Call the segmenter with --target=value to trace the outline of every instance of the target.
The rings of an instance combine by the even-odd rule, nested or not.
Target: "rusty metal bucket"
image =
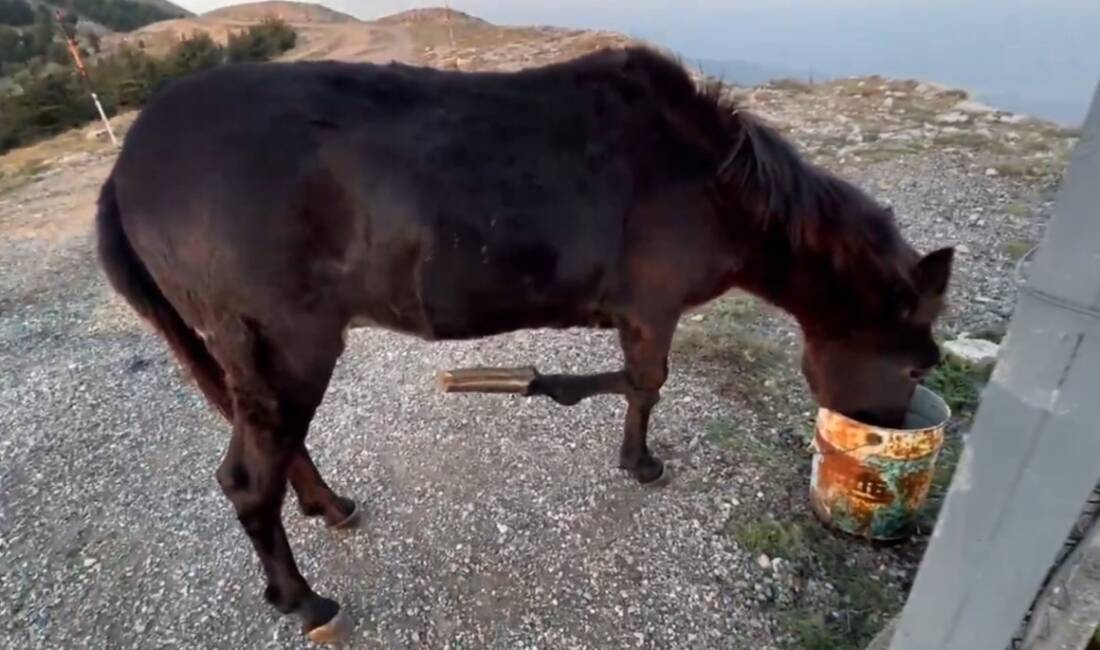
[[[950,409],[943,399],[924,386],[918,386],[910,403],[904,429],[881,428],[865,424],[824,408],[819,408],[816,420],[810,494],[812,508],[819,519],[828,525],[850,534],[876,540],[901,540],[912,534],[918,514],[925,502],[931,482],[936,460],[943,444],[946,423],[950,416]]]

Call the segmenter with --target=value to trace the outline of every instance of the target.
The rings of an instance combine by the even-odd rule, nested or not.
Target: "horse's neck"
[[[733,254],[736,271],[732,278],[732,287],[745,291],[797,317],[804,311],[804,296],[797,288],[806,284],[805,277],[809,272],[791,251],[785,239],[773,233],[746,232],[742,232]]]

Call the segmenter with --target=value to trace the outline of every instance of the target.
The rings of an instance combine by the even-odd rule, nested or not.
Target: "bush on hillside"
[[[31,41],[27,34],[18,30],[7,27],[0,27],[0,63],[25,63],[34,56]]]
[[[55,4],[114,30],[128,32],[153,23],[178,17],[180,14],[167,11],[154,5],[127,0],[55,0]]]
[[[107,112],[112,115],[120,109],[131,109],[141,107],[157,92],[171,81],[167,65],[147,55],[144,51],[124,46],[115,56],[101,60],[88,72],[95,90]]]
[[[239,63],[269,60],[293,48],[297,41],[297,33],[282,20],[275,18],[268,18],[258,25],[249,27],[246,31],[236,34],[231,34],[228,41],[227,52],[228,61],[232,63]]]
[[[6,98],[0,106],[0,148],[7,149],[44,137],[57,134],[71,128],[85,123],[95,117],[95,110],[89,101],[78,101],[83,94],[75,76],[66,71],[51,73],[31,78],[24,86],[21,94]]]
[[[0,152],[27,144],[99,118],[82,81],[72,68],[66,54],[67,66],[47,65],[34,61],[13,79],[15,91],[0,98]],[[164,58],[158,59],[137,48],[123,47],[114,55],[90,63],[88,71],[92,86],[109,116],[121,109],[139,108],[174,80],[224,64],[231,60],[229,49],[219,45],[207,34],[201,33],[178,42]],[[296,37],[292,29],[277,21],[270,21],[247,30],[236,42],[248,43],[249,61],[265,60],[292,47]]]
[[[222,64],[225,60],[225,49],[214,41],[208,33],[196,33],[193,37],[183,40],[172,49],[164,60],[167,76],[173,78],[181,77],[215,67]]]
[[[62,65],[66,65],[71,63],[71,56],[67,45],[63,43],[54,41],[56,42],[51,43],[47,51],[46,56],[46,61]]]
[[[35,13],[29,4],[24,0],[0,0],[0,24],[14,26],[27,26],[33,24],[35,19]]]
[[[49,10],[43,5],[39,5],[36,10],[36,15],[35,20],[30,32],[30,36],[32,52],[36,56],[41,56],[46,54],[54,40],[55,34],[55,30],[54,19],[51,15]]]

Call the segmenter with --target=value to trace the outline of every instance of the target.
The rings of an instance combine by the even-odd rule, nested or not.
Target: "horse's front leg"
[[[586,398],[601,394],[626,394],[630,387],[625,371],[612,372],[586,375],[570,375],[566,374],[548,375],[540,375],[533,380],[526,395],[533,396],[541,395],[549,397],[557,403],[568,406],[574,405]]]
[[[533,368],[470,368],[445,371],[439,377],[440,387],[445,392],[512,393],[527,396],[546,396],[563,405],[573,405],[591,396],[602,394],[617,394],[626,396],[628,406],[620,455],[620,467],[631,472],[640,483],[647,484],[657,481],[664,475],[663,463],[649,452],[646,439],[650,414],[659,397],[659,392],[667,376],[667,358],[676,320],[671,318],[658,324],[642,323],[624,323],[620,328],[620,337],[625,359],[625,370],[585,375],[543,375]]]
[[[664,464],[649,452],[647,441],[648,424],[652,410],[660,398],[660,391],[668,375],[668,356],[675,327],[675,318],[624,323],[620,328],[620,339],[626,364],[625,374],[628,388],[625,392],[628,404],[624,427],[624,434],[620,454],[620,468],[630,471],[640,483],[649,484],[656,482],[664,476]]]
[[[626,371],[581,375],[558,374],[542,375],[533,368],[469,368],[444,372],[440,377],[441,388],[445,392],[513,393],[529,396],[546,396],[563,405],[571,406],[589,397],[601,394],[627,394],[631,387]]]

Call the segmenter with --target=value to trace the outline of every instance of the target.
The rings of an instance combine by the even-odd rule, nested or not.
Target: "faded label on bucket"
[[[819,414],[814,440],[815,452],[811,473],[811,502],[817,515],[826,522],[848,533],[879,539],[894,539],[906,536],[912,528],[917,514],[923,505],[931,481],[932,471],[943,437],[942,429],[921,430],[912,432],[885,431],[862,426],[844,418],[830,418],[828,412]]]

